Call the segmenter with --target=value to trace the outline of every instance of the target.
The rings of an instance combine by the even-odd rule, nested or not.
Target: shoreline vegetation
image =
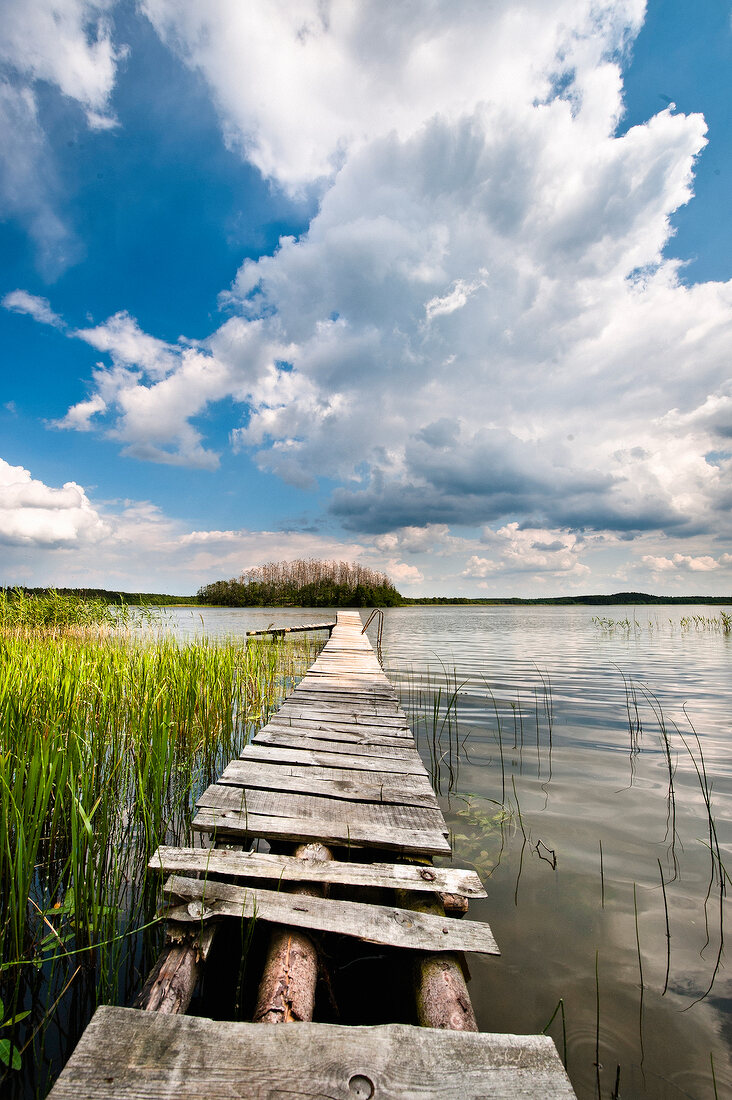
[[[148,874],[147,863],[158,844],[192,843],[191,812],[200,793],[240,751],[250,732],[262,724],[314,658],[324,638],[177,640],[143,610],[114,607],[100,597],[82,601],[67,592],[30,595],[0,592],[0,1092],[15,1097],[44,1096],[98,1002],[126,1003],[153,963],[163,940],[158,913],[159,876]]]
[[[382,602],[381,593],[369,585],[364,592],[333,593],[333,598],[344,602],[309,602],[307,591],[280,593],[272,592],[270,601],[264,601],[252,586],[241,592],[233,588],[239,581],[219,581],[202,587],[195,596],[87,588],[0,586],[0,598],[9,602],[18,597],[46,597],[53,593],[77,601],[99,601],[107,605],[138,607],[188,606],[193,607],[340,607],[473,606],[592,606],[697,605],[724,606],[732,604],[732,596],[694,595],[669,596],[637,592],[619,592],[608,594],[589,594],[548,597],[483,597],[437,596],[405,597],[392,587],[389,591],[388,602]]]

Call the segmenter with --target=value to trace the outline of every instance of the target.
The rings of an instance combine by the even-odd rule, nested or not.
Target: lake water
[[[621,1097],[715,1097],[732,1095],[732,982],[721,947],[727,926],[726,873],[732,874],[732,636],[717,629],[718,607],[416,607],[384,612],[383,661],[410,715],[424,760],[432,767],[452,836],[456,863],[474,863],[486,884],[488,899],[471,903],[470,915],[490,922],[502,952],[500,959],[471,957],[471,991],[481,1031],[542,1032],[560,1004],[549,1030],[566,1062],[579,1097],[612,1096],[619,1071]],[[221,635],[269,626],[326,621],[333,615],[313,609],[174,610],[169,616],[177,633]],[[593,622],[593,616],[630,623],[608,627]]]

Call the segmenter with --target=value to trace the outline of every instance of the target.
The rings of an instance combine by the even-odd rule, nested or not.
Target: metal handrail
[[[363,627],[361,633],[364,634],[375,616],[379,616],[377,631],[377,658],[383,666],[382,647],[382,642],[384,622],[384,615],[383,610],[377,608],[373,609],[366,623]]]

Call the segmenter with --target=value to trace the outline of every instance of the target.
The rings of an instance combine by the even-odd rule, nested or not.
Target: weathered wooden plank
[[[323,739],[344,742],[394,745],[398,747],[405,744],[414,745],[407,731],[386,729],[375,726],[365,726],[354,723],[349,725],[341,724],[334,726],[327,722],[274,717],[257,732],[260,733],[271,730],[300,730]]]
[[[440,808],[433,807],[359,801],[353,802],[340,800],[309,793],[253,789],[216,783],[209,786],[197,801],[197,807],[212,809],[235,810],[245,813],[264,814],[268,816],[290,818],[300,817],[305,825],[311,820],[344,822],[351,829],[356,823],[365,825],[372,824],[381,828],[391,827],[419,831],[448,832]]]
[[[397,710],[399,704],[397,696],[393,688],[376,684],[366,678],[344,678],[323,674],[307,675],[297,686],[295,690],[297,694],[314,694],[326,696],[345,696],[358,699],[367,705],[390,707]]]
[[[438,807],[436,796],[426,781],[423,789],[417,790],[402,784],[395,786],[395,777],[391,778],[390,784],[368,782],[369,773],[361,773],[360,779],[316,778],[310,774],[292,775],[287,767],[275,764],[257,765],[236,760],[230,763],[219,778],[218,783],[241,787],[317,794],[340,800],[394,803],[408,805]]]
[[[330,781],[336,780],[380,786],[398,785],[419,793],[432,793],[432,787],[425,772],[415,775],[370,769],[366,770],[348,767],[324,767],[318,764],[285,762],[273,760],[270,749],[251,745],[251,750],[256,756],[249,758],[232,760],[226,768],[236,766],[243,768],[251,766],[258,768],[276,767],[281,772],[295,777],[319,779]]]
[[[371,709],[354,706],[350,700],[340,705],[319,699],[315,702],[311,701],[303,701],[299,698],[290,697],[278,710],[278,715],[324,720],[353,722],[359,724],[363,723],[376,726],[404,728],[407,724],[405,716],[401,712],[385,713],[378,713],[375,708]]]
[[[351,755],[400,760],[420,759],[416,749],[408,744],[402,745],[396,744],[372,743],[368,741],[343,743],[321,738],[304,730],[290,730],[286,727],[263,730],[255,735],[250,744],[269,745],[283,747],[302,747],[327,752],[347,751]]]
[[[427,891],[431,893],[448,892],[462,897],[479,898],[488,896],[476,872],[461,868],[426,866],[404,863],[359,863],[339,861],[304,861],[291,856],[251,851],[237,852],[220,849],[184,848],[160,846],[148,865],[150,869],[188,874],[224,874],[236,877],[266,879],[282,882],[314,882],[365,887]]]
[[[352,730],[356,728],[362,731],[366,726],[368,731],[381,733],[388,736],[411,737],[411,729],[405,716],[395,716],[398,720],[384,721],[384,716],[365,715],[353,710],[338,711],[320,707],[301,707],[293,705],[284,711],[279,710],[272,715],[270,720],[281,724],[306,725],[321,723],[336,729]],[[302,717],[289,713],[290,708],[303,711]]]
[[[373,847],[422,856],[451,854],[451,848],[444,835],[437,831],[423,831],[384,827],[371,823],[280,817],[241,811],[201,808],[192,822],[193,830],[219,836],[256,837],[285,840],[294,842],[319,841],[330,846],[345,847]]]
[[[303,765],[311,764],[331,768],[345,768],[353,770],[368,770],[396,775],[403,774],[421,776],[426,776],[427,772],[418,755],[404,760],[393,757],[373,757],[335,751],[329,752],[307,747],[301,739],[297,744],[279,747],[251,743],[242,750],[240,758],[246,760],[250,759],[262,762],[287,762]]]
[[[129,1009],[100,1005],[48,1100],[231,1100],[238,1097],[260,1100],[328,1097],[343,1100],[372,1096],[377,1100],[421,1100],[439,1096],[441,1100],[574,1100],[575,1096],[551,1038],[544,1036],[522,1036],[451,1032],[399,1024],[364,1027],[310,1023],[284,1028],[264,1028],[259,1024],[227,1022],[192,1016],[164,1017]]]
[[[394,907],[285,893],[256,887],[246,887],[173,875],[165,883],[164,894],[171,899],[171,908],[166,912],[170,919],[194,922],[221,915],[255,919],[318,931],[334,932],[374,943],[431,952],[471,951],[476,953],[496,955],[500,953],[489,926],[485,923],[464,919],[459,920]]]
[[[353,700],[365,708],[381,708],[391,711],[400,710],[400,703],[393,689],[388,691],[383,688],[360,686],[354,682],[326,679],[322,676],[306,677],[295,688],[287,699],[291,699],[294,695],[312,697],[323,697],[336,702],[341,698],[347,701]]]

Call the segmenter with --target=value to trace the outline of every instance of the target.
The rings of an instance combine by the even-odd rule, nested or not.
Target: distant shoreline
[[[513,597],[401,597],[401,607],[418,606],[600,606],[618,605],[637,606],[670,605],[705,605],[716,606],[732,604],[732,596],[702,596],[698,595],[662,596],[637,592],[621,592],[609,594],[525,598]],[[54,590],[65,595],[74,595],[82,599],[103,599],[110,603],[122,603],[133,606],[185,606],[203,608],[231,605],[204,603],[195,596],[185,596],[154,593],[139,593],[90,588],[58,588]],[[9,594],[16,587],[28,595],[46,595],[51,588],[30,588],[23,586],[8,586],[0,588]],[[311,605],[290,603],[274,604],[268,606],[292,608]]]

